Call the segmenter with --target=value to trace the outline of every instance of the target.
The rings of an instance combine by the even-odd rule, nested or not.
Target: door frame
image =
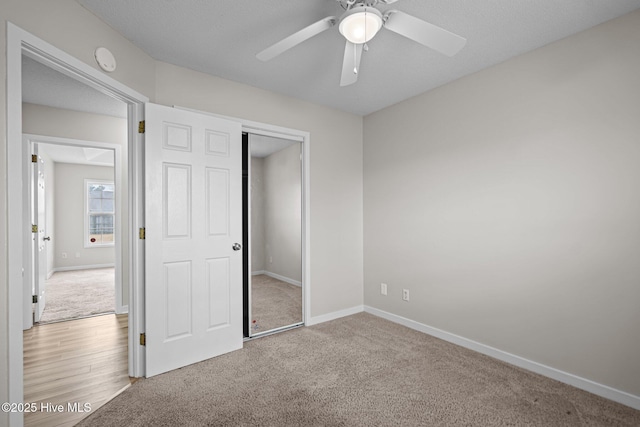
[[[23,183],[27,184],[27,188],[24,188],[25,204],[23,205],[24,221],[29,221],[28,215],[33,208],[27,195],[32,185],[32,175],[29,167],[32,144],[46,144],[66,146],[96,148],[113,151],[114,157],[114,182],[116,194],[122,194],[122,182],[121,175],[123,163],[127,165],[127,160],[122,159],[122,147],[117,144],[93,141],[80,140],[30,134],[23,134],[22,141],[23,147]],[[115,257],[115,310],[116,314],[128,313],[128,306],[123,305],[122,284],[122,274],[125,261],[122,257],[122,238],[117,238],[114,243]],[[23,329],[27,329],[33,326],[30,301],[31,293],[30,287],[25,286],[23,317],[24,321]],[[115,218],[115,228],[118,235],[124,234],[122,227],[122,217],[121,206],[116,205]],[[33,251],[25,244],[23,262],[27,265],[31,265],[33,258]],[[24,282],[32,282],[37,279],[31,276],[31,270],[25,268],[24,277]],[[31,238],[28,227],[24,227],[24,242]]]
[[[7,91],[6,95],[7,109],[7,198],[8,212],[7,255],[8,303],[8,402],[23,402],[23,345],[22,338],[23,304],[24,228],[22,177],[23,162],[22,156],[22,54],[97,90],[124,102],[128,105],[128,142],[129,230],[132,236],[138,235],[135,231],[144,224],[143,149],[143,135],[138,133],[138,123],[144,119],[144,106],[148,98],[39,38],[7,21]],[[143,307],[144,249],[142,241],[134,238],[129,243],[131,266],[129,276],[130,285],[129,296],[129,376],[141,377],[144,371],[142,349],[134,339],[143,329]],[[11,413],[9,425],[22,425],[22,413]]]
[[[174,105],[175,108],[238,122],[242,125],[242,132],[263,136],[267,136],[301,142],[302,146],[302,258],[302,274],[303,312],[302,321],[303,325],[309,325],[311,320],[311,272],[310,263],[311,259],[310,226],[310,199],[311,195],[310,188],[310,163],[311,141],[309,132],[238,118],[180,106]],[[288,327],[275,329],[270,332],[277,332]],[[250,260],[249,256],[249,271],[251,271]],[[249,222],[249,236],[251,231]]]

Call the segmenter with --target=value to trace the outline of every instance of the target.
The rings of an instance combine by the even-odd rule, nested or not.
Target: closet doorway
[[[247,133],[243,133],[244,265],[244,336],[250,338],[265,335],[299,326],[304,324],[303,303],[304,299],[303,248],[303,181],[302,142],[278,137]]]

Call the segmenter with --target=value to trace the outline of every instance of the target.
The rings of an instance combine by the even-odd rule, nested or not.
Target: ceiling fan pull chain
[[[354,71],[353,69],[354,74],[358,74],[357,63],[357,47],[358,46],[354,45],[354,50],[353,48],[354,56]]]

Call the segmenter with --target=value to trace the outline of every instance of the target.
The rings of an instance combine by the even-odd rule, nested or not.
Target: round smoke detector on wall
[[[97,63],[101,69],[107,72],[113,72],[116,68],[116,62],[115,58],[111,52],[107,48],[99,47],[95,50],[94,55]]]

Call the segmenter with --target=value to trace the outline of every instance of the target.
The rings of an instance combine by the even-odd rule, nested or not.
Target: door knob
[[[234,243],[232,247],[232,248],[234,251],[238,251],[242,248],[241,244],[238,243]]]
[[[44,237],[43,240],[45,241],[49,241],[51,240],[50,236],[46,236],[48,237]]]

